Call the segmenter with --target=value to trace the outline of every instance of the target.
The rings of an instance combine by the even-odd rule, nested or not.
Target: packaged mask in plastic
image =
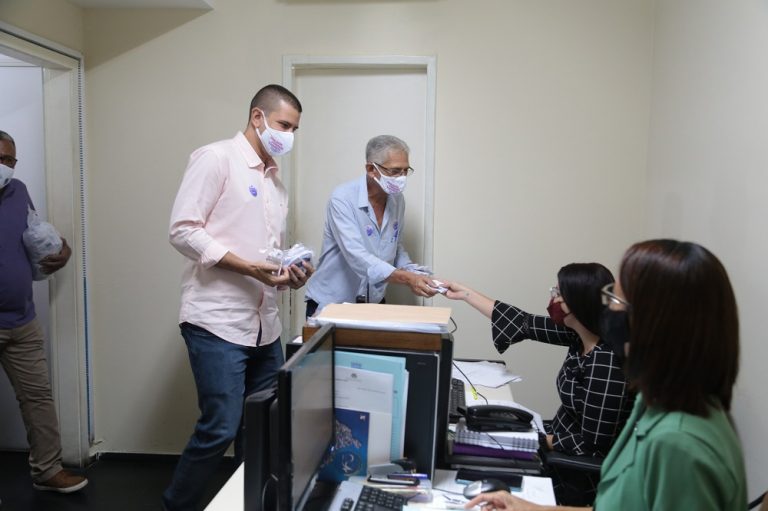
[[[51,276],[42,272],[39,264],[42,259],[50,255],[58,254],[62,248],[61,236],[52,224],[41,220],[37,212],[29,207],[27,222],[28,226],[22,235],[22,239],[24,246],[33,268],[33,279],[36,281],[48,279]]]
[[[284,250],[276,248],[266,249],[266,261],[279,266],[278,273],[282,272],[282,269],[296,263],[300,268],[304,262],[311,263],[314,256],[314,252],[299,242],[290,248]]]

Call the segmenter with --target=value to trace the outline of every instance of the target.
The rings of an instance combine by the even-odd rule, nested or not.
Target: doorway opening
[[[42,101],[42,123],[41,164],[44,171],[45,204],[36,204],[37,208],[47,210],[47,218],[68,241],[73,252],[70,262],[48,281],[49,300],[48,340],[50,347],[51,382],[58,413],[64,463],[82,467],[89,461],[92,438],[92,427],[87,310],[86,231],[86,191],[84,154],[83,59],[79,53],[4,23],[0,22],[0,54],[40,70]],[[19,160],[25,157],[26,147],[18,147]],[[14,125],[2,127],[13,136]]]

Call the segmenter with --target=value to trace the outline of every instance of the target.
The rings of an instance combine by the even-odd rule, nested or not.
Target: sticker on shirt
[[[257,197],[258,193],[258,192],[255,186],[254,185],[250,185],[249,187],[249,191],[250,193],[253,197]]]
[[[396,242],[398,238],[400,233],[399,227],[399,222],[395,222],[393,226],[393,235],[390,241],[392,243]]]
[[[371,225],[369,224],[365,226],[365,230],[368,237],[372,236],[374,232],[374,227]]]

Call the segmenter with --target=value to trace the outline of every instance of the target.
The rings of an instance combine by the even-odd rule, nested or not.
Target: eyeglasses
[[[1,163],[13,169],[18,161],[15,157],[14,157],[10,155],[2,154],[0,154],[0,163]]]
[[[561,296],[560,291],[558,286],[554,286],[549,288],[549,291],[552,299],[557,298]]]
[[[615,294],[614,289],[614,282],[605,286],[601,290],[601,298],[602,304],[606,306],[615,305],[620,305],[626,308],[631,308],[631,304],[626,300],[622,298]]]
[[[401,168],[389,168],[382,165],[374,162],[369,162],[373,164],[376,169],[383,174],[389,177],[393,177],[410,176],[414,171],[413,167]]]

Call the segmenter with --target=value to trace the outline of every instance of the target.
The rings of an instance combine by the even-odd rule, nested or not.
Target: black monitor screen
[[[300,510],[310,490],[322,461],[333,438],[334,416],[334,325],[326,325],[313,335],[286,363],[279,371],[278,380],[276,429],[277,443],[276,456],[272,458],[276,463],[278,486],[278,508],[283,511]]]

